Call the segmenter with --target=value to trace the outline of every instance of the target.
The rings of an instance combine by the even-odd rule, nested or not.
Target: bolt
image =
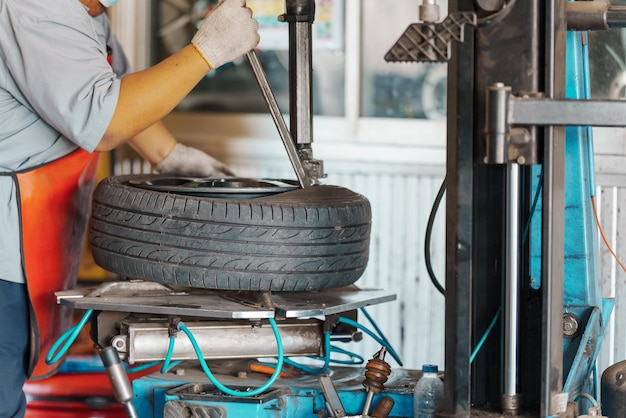
[[[521,165],[523,165],[526,161],[524,156],[519,156],[517,159],[517,163]]]
[[[568,338],[572,338],[577,335],[580,326],[578,318],[574,315],[570,313],[566,313],[563,317],[563,332],[564,336]]]

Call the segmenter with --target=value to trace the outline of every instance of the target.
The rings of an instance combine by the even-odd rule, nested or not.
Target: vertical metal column
[[[565,127],[547,127],[545,131],[543,201],[542,224],[543,231],[542,250],[542,299],[543,303],[542,332],[541,396],[540,417],[550,417],[565,411],[567,399],[562,395],[563,381],[563,360],[562,337],[563,303],[564,229],[564,189]],[[561,99],[565,97],[565,64],[566,42],[565,0],[550,0],[546,2],[545,20],[546,30],[545,83],[544,90],[547,97]]]
[[[452,58],[448,65],[447,114],[455,116],[448,118],[447,148],[446,205],[446,251],[445,358],[446,378],[444,384],[444,410],[439,416],[465,418],[470,416],[471,401],[470,364],[471,342],[472,291],[473,210],[474,120],[474,28],[466,24],[463,44],[453,43]]]
[[[291,133],[298,147],[309,147],[313,140],[312,125],[313,114],[312,89],[312,25],[315,15],[315,0],[286,0],[286,13],[282,17],[289,22],[289,69],[290,83],[289,87],[290,93],[290,123]]]

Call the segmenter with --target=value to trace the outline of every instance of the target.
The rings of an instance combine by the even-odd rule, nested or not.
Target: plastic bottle
[[[423,376],[417,381],[414,392],[414,417],[419,418],[433,418],[440,407],[443,394],[443,382],[438,376],[438,365],[426,364],[422,366]]]

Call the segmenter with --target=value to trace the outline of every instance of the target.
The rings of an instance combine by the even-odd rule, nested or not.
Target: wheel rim
[[[204,197],[220,198],[241,199],[262,197],[299,189],[298,181],[294,180],[260,179],[244,178],[215,178],[165,177],[147,177],[129,180],[128,185],[144,189],[175,194],[199,196]]]

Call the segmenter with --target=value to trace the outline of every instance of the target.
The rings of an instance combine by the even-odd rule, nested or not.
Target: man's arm
[[[111,121],[102,139],[98,145],[95,151],[109,151],[135,137],[159,121],[170,112],[185,97],[211,68],[192,45],[188,46],[154,66],[144,70],[126,75],[121,82],[119,99]]]
[[[128,141],[128,143],[139,155],[153,166],[163,161],[172,151],[178,142],[168,129],[164,125],[160,120]]]
[[[121,82],[118,102],[110,124],[95,151],[108,151],[130,140],[162,119],[182,100],[209,71],[250,51],[259,43],[258,23],[252,18],[252,11],[245,6],[245,0],[223,0],[206,18],[190,44],[158,64],[145,70],[126,75]]]

